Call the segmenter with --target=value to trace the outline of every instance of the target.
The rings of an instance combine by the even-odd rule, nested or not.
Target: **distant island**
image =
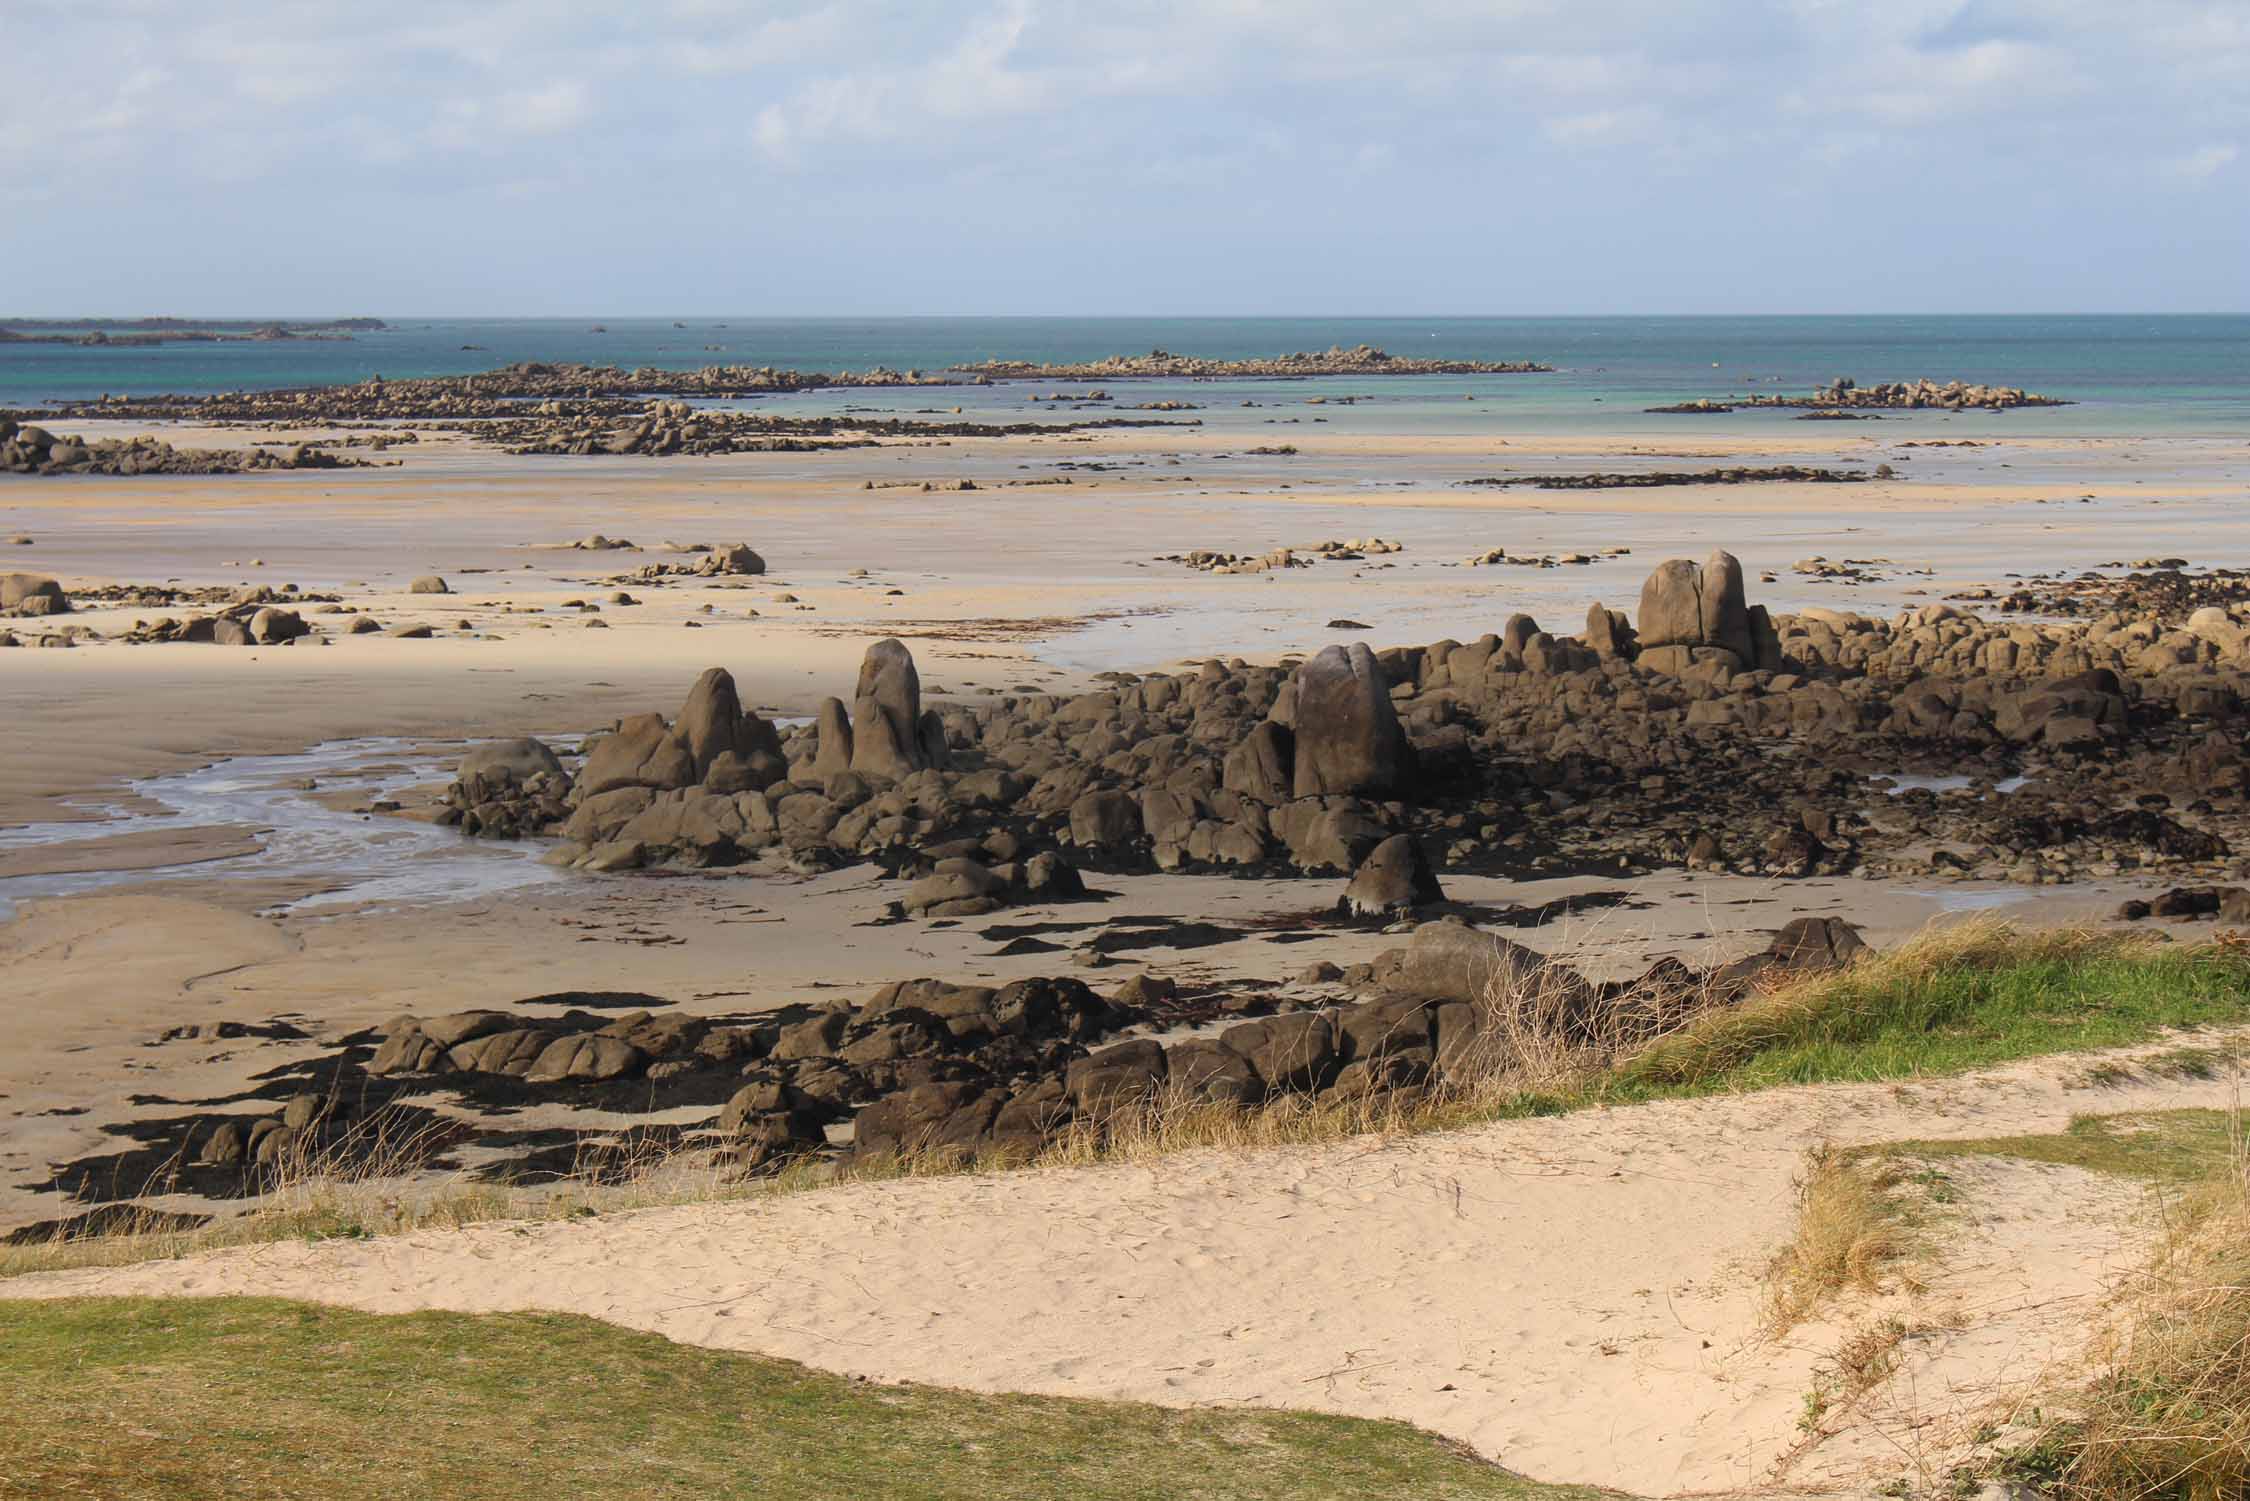
[[[296,340],[347,340],[357,333],[385,330],[388,326],[382,319],[361,317],[307,322],[286,322],[247,320],[194,320],[166,317],[133,319],[0,319],[0,343],[113,347],[153,346],[168,343],[268,342]]]

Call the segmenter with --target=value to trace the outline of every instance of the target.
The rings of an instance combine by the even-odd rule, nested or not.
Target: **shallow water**
[[[1242,400],[1289,404],[1315,394],[1384,403],[1386,430],[1484,432],[1500,421],[1533,432],[1645,431],[1696,440],[1711,418],[1644,416],[1642,408],[1705,395],[1808,390],[1842,374],[1867,382],[1922,377],[2005,383],[2079,401],[2076,407],[1953,418],[1930,413],[1851,428],[1851,435],[1896,439],[1927,429],[2021,434],[2239,432],[2250,417],[2250,316],[2076,316],[1578,317],[1552,318],[768,318],[605,319],[598,334],[591,319],[408,319],[349,340],[102,347],[0,344],[0,406],[117,392],[212,392],[475,372],[526,359],[682,369],[722,363],[844,372],[883,366],[929,370],[994,356],[1070,362],[1159,347],[1187,355],[1238,358],[1369,342],[1402,356],[1547,362],[1556,374],[1417,379],[1408,390],[1380,376],[1293,383],[1118,382],[1110,392],[1122,404],[1175,397],[1252,420],[1273,414],[1238,409]],[[1025,386],[855,391],[777,399],[773,407],[908,409],[1021,403]],[[1793,412],[1745,414],[1789,433]]]
[[[1975,778],[1965,774],[1943,775],[1888,774],[1891,785],[1885,793],[1894,797],[1913,790],[1927,790],[1936,794],[1968,789],[1975,784]],[[2001,794],[2012,793],[2028,783],[2028,777],[2018,775],[1999,780],[1992,785],[1992,791]]]
[[[1958,913],[1989,911],[2031,900],[2032,892],[2026,889],[1969,889],[1923,888],[1909,893],[1935,902],[1941,912]]]
[[[19,903],[122,886],[188,879],[317,881],[328,888],[268,910],[299,913],[344,905],[417,906],[462,901],[564,878],[563,873],[539,863],[548,841],[483,841],[413,819],[338,811],[317,800],[344,791],[363,801],[448,778],[468,746],[385,738],[326,742],[296,755],[229,757],[204,768],[131,782],[131,804],[97,804],[112,815],[99,820],[26,824],[0,830],[0,851],[73,844],[135,834],[224,827],[257,830],[262,848],[254,853],[146,868],[0,878],[0,921],[12,918]],[[162,811],[145,811],[143,802],[157,803]]]

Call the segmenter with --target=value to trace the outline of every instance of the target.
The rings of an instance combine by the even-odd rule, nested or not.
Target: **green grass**
[[[868,1384],[775,1360],[688,1347],[573,1316],[423,1314],[382,1316],[262,1299],[100,1299],[0,1305],[0,1497],[113,1501],[426,1498],[437,1501],[596,1496],[612,1501],[719,1498],[1138,1501],[1413,1497],[1449,1501],[1590,1501],[1601,1492],[1527,1482],[1405,1424],[1249,1409],[1188,1409]]]
[[[1932,937],[1829,978],[1711,1014],[1625,1062],[1603,1089],[1612,1098],[1750,1090],[1790,1084],[1898,1080],[1962,1072],[2034,1056],[2119,1047],[2145,1042],[2172,1030],[2250,1022],[2250,956],[2232,945],[2173,946],[2110,933],[2064,930],[2043,935],[1987,925]]]
[[[1985,1157],[2065,1165],[2165,1185],[2190,1185],[2206,1182],[2226,1172],[2236,1160],[2238,1123],[2226,1110],[2183,1109],[2076,1116],[2063,1133],[1946,1141],[1909,1140],[1884,1145],[1883,1154],[1920,1160]]]

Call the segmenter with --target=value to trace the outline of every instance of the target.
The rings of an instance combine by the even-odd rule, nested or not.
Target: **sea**
[[[388,327],[343,339],[115,347],[0,343],[0,409],[99,396],[275,389],[471,373],[525,360],[683,369],[722,364],[852,373],[878,367],[927,371],[996,357],[1058,364],[1155,350],[1233,359],[1368,343],[1400,356],[1541,361],[1555,374],[1423,378],[1327,378],[1291,384],[1294,394],[1381,405],[1386,429],[1486,433],[1496,421],[1521,432],[1692,434],[1704,418],[1648,415],[1644,409],[1700,397],[1807,392],[1843,375],[1862,383],[1921,378],[2014,385],[2073,402],[2067,407],[1964,416],[1956,430],[2034,432],[2061,436],[2250,435],[2250,315],[1305,318],[760,318],[699,315],[670,318],[464,319],[386,317]],[[764,410],[1021,413],[1021,384],[1000,392],[843,390],[759,398]],[[1179,399],[1207,408],[1270,400],[1273,382],[1131,382],[1132,401]],[[1783,411],[1754,414],[1759,422],[1793,420]]]

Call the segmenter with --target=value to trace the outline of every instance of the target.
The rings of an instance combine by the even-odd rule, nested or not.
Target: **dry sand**
[[[1794,1177],[1811,1145],[2059,1131],[2075,1112],[2226,1105],[2238,1081],[2074,1085],[2082,1058],[1915,1085],[1804,1088],[1502,1123],[1445,1135],[1238,1154],[1196,1153],[1129,1165],[848,1185],[766,1200],[345,1242],[279,1244],[142,1266],[42,1275],[0,1283],[5,1298],[106,1294],[277,1294],[378,1310],[567,1310],[692,1343],[778,1355],[877,1379],[1166,1403],[1304,1407],[1417,1422],[1530,1476],[1663,1495],[1771,1486],[1868,1491],[1899,1474],[1933,1482],[1981,1422],[2080,1357],[2115,1277],[2146,1253],[2143,1200],[2135,1190],[2071,1169],[1992,1164],[1961,1169],[1962,1217],[1925,1294],[1846,1302],[1775,1339],[1758,1272],[1791,1231]],[[1826,1421],[1816,1442],[1798,1430],[1805,1395],[1849,1331],[1892,1313],[1919,1329],[1890,1381]]]

